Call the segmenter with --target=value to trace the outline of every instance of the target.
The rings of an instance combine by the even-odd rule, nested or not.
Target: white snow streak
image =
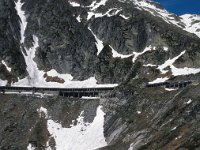
[[[96,43],[97,50],[98,50],[97,54],[98,56],[104,47],[103,42],[103,41],[100,40],[94,33],[89,26],[88,28],[91,32],[95,38],[96,42],[95,45]]]
[[[2,63],[6,68],[9,72],[11,72],[11,68],[7,66],[7,65],[4,60],[1,61]]]
[[[71,6],[76,7],[80,7],[81,5],[80,4],[76,2],[68,1]]]
[[[104,121],[104,117],[105,113],[102,111],[102,107],[100,105],[97,109],[96,117],[94,119],[92,123],[88,123],[84,122],[83,112],[81,112],[80,116],[75,120],[77,120],[77,124],[75,125],[72,123],[70,128],[63,128],[61,124],[54,121],[50,119],[47,120],[47,124],[48,130],[53,138],[55,139],[56,147],[57,150],[93,150],[107,145],[103,132],[104,128],[103,129]],[[47,110],[42,107],[39,109],[39,113],[44,112],[46,116],[47,119],[48,117]]]
[[[152,84],[164,82],[170,78],[165,77],[163,78],[158,78],[153,81],[149,82],[149,84]]]
[[[89,20],[94,16],[96,18],[107,16],[107,17],[111,17],[118,14],[121,10],[122,12],[122,9],[119,9],[119,10],[116,8],[112,8],[110,9],[106,12],[104,14],[102,13],[97,13],[93,11],[88,12],[87,20]]]
[[[151,45],[147,47],[143,50],[144,51],[139,53],[137,52],[133,52],[134,55],[133,62],[135,62],[139,56],[144,54],[145,53],[149,51],[155,50],[155,47],[151,48],[153,47]]]
[[[118,15],[126,20],[127,20],[131,17],[128,17],[122,14]]]
[[[25,37],[26,36],[24,36],[27,24],[25,13],[26,12],[22,10],[23,3],[21,3],[21,0],[17,0],[19,1],[15,2],[15,6],[16,4],[15,8],[17,12],[19,17],[20,17],[21,21],[20,26],[21,24],[20,28],[21,26],[21,43],[24,43]]]
[[[169,66],[170,66],[180,57],[184,54],[185,54],[185,51],[182,52],[177,56],[172,59],[169,58],[164,64],[160,65],[159,65],[157,69],[159,69],[163,75],[164,73],[165,75],[166,71],[164,69]]]
[[[100,2],[95,4],[91,9],[93,11],[97,9],[98,8],[103,5],[104,7],[105,5],[108,0],[101,0]]]
[[[115,58],[120,57],[121,59],[131,57],[129,56],[133,56],[133,54],[125,55],[119,53],[110,46],[109,46],[112,50],[113,58]]]

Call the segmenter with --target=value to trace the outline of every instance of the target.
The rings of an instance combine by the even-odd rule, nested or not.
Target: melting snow
[[[116,8],[113,8],[109,9],[106,13],[102,14],[104,13],[96,13],[92,11],[88,12],[87,20],[89,20],[94,16],[96,18],[103,17],[104,16],[111,17],[118,14],[121,10],[122,12],[122,9],[119,9],[119,10]],[[116,11],[113,11],[114,10]]]
[[[133,55],[133,54],[126,55],[120,54],[110,46],[110,47],[112,50],[113,58],[120,57],[121,59],[126,58],[127,58]]]
[[[122,14],[118,15],[126,20],[127,20],[131,17],[126,17],[126,16]]]
[[[95,4],[91,9],[92,11],[97,9],[98,8],[103,5],[104,7],[105,5],[108,0],[101,0],[100,2]]]
[[[190,98],[189,101],[186,102],[186,104],[190,104],[192,101]]]
[[[180,16],[181,17],[181,21],[185,24],[185,26],[184,30],[188,31],[188,32],[196,34],[199,38],[200,36],[200,15],[196,15],[187,14]]]
[[[184,75],[195,74],[200,72],[200,69],[192,68],[186,68],[188,67],[180,68],[176,68],[173,64],[176,60],[184,54],[185,54],[185,51],[184,51],[180,53],[181,54],[177,56],[172,59],[168,59],[165,63],[159,66],[158,69],[163,73],[161,74],[165,74],[166,72],[164,69],[169,66],[170,66],[172,73],[172,75],[176,76],[180,75]]]
[[[151,84],[152,84],[164,82],[170,78],[165,77],[163,78],[158,78],[148,83]]]
[[[148,64],[147,65],[143,65],[143,66],[148,67],[156,67],[158,65]]]
[[[1,61],[2,63],[6,68],[9,72],[11,72],[11,68],[7,66],[7,65],[4,60]]]
[[[30,142],[27,148],[27,150],[34,150],[37,149],[33,146],[32,145]]]
[[[173,91],[178,89],[170,88],[165,88],[166,91]]]
[[[98,51],[97,54],[98,56],[104,47],[103,42],[103,41],[100,40],[94,33],[89,26],[88,28],[91,32],[95,38],[96,39],[96,43],[95,43]]]
[[[182,52],[177,56],[172,59],[168,59],[165,63],[159,66],[158,67],[158,68],[161,72],[163,74],[167,73],[166,72],[164,69],[169,66],[170,66],[180,57],[184,54],[185,54],[185,51]]]
[[[146,0],[138,1],[140,0],[132,0],[135,5],[136,5],[139,10],[143,10],[147,11],[152,14],[152,15],[161,17],[162,19],[168,23],[171,23],[176,25],[180,27],[181,26],[177,24],[180,22],[176,21],[175,15],[171,13],[164,9],[158,8],[154,3],[153,5],[152,1]]]
[[[151,45],[147,47],[143,50],[144,51],[139,53],[137,52],[133,52],[134,55],[133,62],[135,62],[139,56],[144,54],[145,53],[149,51],[155,50],[155,47],[151,48],[153,47]]]
[[[118,85],[116,84],[106,84],[98,85],[96,80],[95,77],[90,77],[89,79],[82,81],[73,81],[72,82],[73,78],[70,74],[60,74],[55,70],[53,69],[47,72],[48,75],[51,76],[55,77],[56,76],[65,80],[65,83],[63,84],[55,82],[46,82],[44,77],[42,76],[46,73],[43,71],[38,69],[37,65],[34,61],[35,53],[38,47],[39,47],[38,38],[37,36],[33,35],[33,47],[29,49],[26,49],[25,47],[26,53],[25,55],[23,52],[22,50],[22,52],[26,62],[27,67],[27,71],[29,75],[29,76],[23,79],[19,80],[19,82],[13,84],[13,86],[26,86],[45,87],[66,87],[75,88],[80,87],[78,88],[85,87],[113,87]],[[15,7],[22,22],[21,23],[21,41],[22,45],[23,45],[25,37],[24,35],[27,24],[25,13],[22,9],[23,3],[19,0],[15,3],[16,5],[16,7]],[[97,46],[100,52],[100,45],[98,42]],[[76,5],[73,3],[72,3],[72,4]]]
[[[8,81],[4,80],[1,80],[0,78],[0,86],[6,86]]]
[[[163,49],[164,51],[168,51],[169,48],[164,46]]]
[[[80,15],[76,18],[78,22],[82,22],[81,21]]]
[[[75,126],[72,122],[72,124],[70,128],[64,128],[61,124],[49,119],[47,121],[48,130],[51,135],[55,140],[57,150],[87,150],[93,150],[102,147],[106,146],[107,144],[105,140],[104,133],[103,134],[104,128],[103,129],[104,121],[104,117],[105,113],[102,111],[102,107],[100,105],[97,109],[96,117],[94,119],[92,123],[88,123],[84,122],[83,111],[77,119],[77,123]],[[46,118],[48,118],[47,110],[46,109],[41,107],[39,110],[40,113],[43,112],[46,114]]]
[[[159,65],[157,69],[159,69],[162,74],[164,74],[168,71],[164,70],[166,67],[170,67],[172,72],[172,75],[175,76],[184,75],[195,74],[200,72],[200,68],[186,68],[188,67],[180,68],[176,68],[173,64],[175,61],[183,55],[185,54],[185,51],[182,52],[177,56],[171,59],[168,59],[164,64],[160,65]],[[166,81],[168,78],[166,77],[164,78],[158,78],[155,80],[151,82],[148,83],[157,83]]]
[[[76,2],[68,1],[71,6],[76,7],[80,7],[81,5],[80,4]]]
[[[27,24],[25,13],[26,12],[22,10],[23,3],[21,3],[21,0],[17,0],[19,1],[15,2],[15,6],[16,4],[15,8],[21,20],[21,24],[20,22],[21,28],[21,43],[24,43],[25,38],[24,33],[25,35],[25,31]]]
[[[173,128],[170,130],[172,131],[177,129],[177,126]]]
[[[141,111],[137,111],[138,115],[139,114],[143,113]]]
[[[45,115],[46,118],[48,116],[47,109],[43,107],[39,107],[41,108],[37,110],[40,114],[41,115],[42,111]]]
[[[190,68],[186,67],[182,68],[176,68],[175,66],[171,65],[170,67],[172,71],[172,75],[176,76],[181,75],[183,75],[196,74],[200,72],[200,67],[199,69],[195,68]]]

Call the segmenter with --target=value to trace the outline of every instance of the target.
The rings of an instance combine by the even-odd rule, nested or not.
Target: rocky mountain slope
[[[2,129],[0,139],[1,149],[24,149],[34,147],[41,149],[55,149],[57,143],[57,150],[62,143],[59,138],[69,138],[56,135],[59,131],[48,128],[48,121],[68,134],[68,129],[72,122],[81,119],[81,111],[93,111],[88,113],[94,117],[89,121],[83,120],[80,128],[87,128],[87,123],[94,124],[99,128],[104,128],[98,133],[100,142],[89,148],[85,148],[91,149],[105,147],[101,149],[154,149],[198,149],[200,144],[199,139],[199,103],[198,99],[200,63],[200,27],[198,15],[189,15],[177,16],[167,11],[157,3],[147,0],[34,0],[0,0],[0,18],[1,22],[0,29],[0,85],[19,86],[78,87],[114,86],[119,85],[113,92],[117,98],[103,98],[95,102],[95,110],[91,107],[86,110],[82,108],[86,105],[81,101],[72,101],[58,97],[53,102],[52,97],[42,98],[27,96],[17,96],[1,95],[1,118],[6,121],[1,123]],[[167,81],[172,82],[192,80],[195,84],[183,89],[150,88],[144,87],[148,83],[157,83]],[[83,139],[90,137],[90,132],[97,128],[88,127],[86,135]],[[95,122],[96,111],[100,113],[101,122]],[[25,133],[15,141],[16,132]],[[59,112],[51,107],[57,107],[67,111]],[[66,149],[82,149],[78,147],[66,147]],[[103,113],[102,109],[106,113],[104,121]],[[25,101],[34,100],[30,104]],[[25,110],[24,105],[31,109]],[[28,125],[24,128],[23,121]],[[74,117],[68,118],[69,113]],[[73,130],[69,132],[75,132],[76,126]],[[77,109],[74,103],[79,105]],[[12,127],[15,122],[16,126]],[[9,133],[9,137],[5,136]]]

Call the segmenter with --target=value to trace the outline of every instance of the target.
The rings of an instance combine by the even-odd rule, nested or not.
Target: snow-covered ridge
[[[185,25],[184,31],[185,29],[186,31],[196,34],[199,38],[200,36],[200,15],[184,14],[186,15],[179,16],[181,17],[181,20]]]
[[[131,1],[136,5],[139,10],[143,10],[147,11],[152,14],[152,15],[157,16],[161,18],[165,21],[170,24],[173,24],[180,28],[181,28],[186,31],[192,33],[196,34],[199,38],[200,36],[200,15],[193,15],[187,14],[180,16],[180,17],[172,13],[171,13],[165,9],[160,7],[159,4],[150,0],[129,0]]]
[[[176,19],[179,17],[174,14],[169,12],[165,9],[163,8],[157,3],[150,0],[129,0],[127,1],[123,1],[126,2],[131,2],[135,5],[137,9],[142,10],[144,10],[150,13],[154,16],[157,16],[161,18],[165,21],[170,24],[174,24],[179,27],[182,27],[178,24],[182,23],[178,20]],[[119,0],[121,1],[123,0]]]
[[[192,15],[188,14],[180,16],[178,16],[170,12],[163,8],[162,8],[160,4],[151,0],[117,0],[124,3],[132,3],[136,9],[143,10],[148,12],[154,16],[162,18],[164,21],[170,24],[172,24],[188,32],[196,34],[199,38],[200,36],[200,15]],[[93,15],[96,18],[105,16],[109,17],[119,14],[119,15],[120,16],[125,19],[129,19],[129,17],[118,13],[120,12],[124,9],[120,8],[111,8],[105,13],[96,12],[97,9],[101,6],[105,6],[106,4],[109,0],[102,0],[99,2],[93,1],[93,3],[91,5],[87,6],[83,6],[75,2],[71,1],[69,3],[74,7],[80,7],[89,8],[87,20],[91,19]]]
[[[76,118],[77,123],[75,126],[74,121],[72,122],[71,127],[67,128],[64,128],[59,122],[55,122],[55,121],[51,119],[51,116],[48,116],[48,111],[46,108],[42,107],[37,110],[41,117],[43,115],[47,120],[47,126],[48,130],[51,135],[55,140],[56,148],[58,150],[93,150],[102,147],[107,146],[104,135],[104,127],[103,129],[104,121],[104,117],[105,113],[102,110],[102,106],[99,106],[96,111],[96,115],[92,123],[90,123],[84,122],[84,111],[82,111],[77,119]],[[48,150],[50,150],[49,144],[48,141],[46,145]],[[31,145],[27,146],[30,150]]]

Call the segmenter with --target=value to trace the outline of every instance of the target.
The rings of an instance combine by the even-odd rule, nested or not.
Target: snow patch
[[[91,150],[106,146],[107,146],[104,135],[103,130],[104,132],[103,124],[104,126],[104,117],[105,113],[102,110],[102,106],[98,106],[96,116],[94,119],[92,123],[88,123],[84,122],[83,112],[81,112],[80,116],[75,120],[77,120],[77,124],[72,123],[70,128],[64,128],[61,124],[50,119],[47,120],[47,124],[48,130],[51,135],[55,140],[57,150],[64,150],[62,149],[69,150]],[[40,112],[44,112],[46,116],[46,118],[49,118],[47,112],[48,111],[44,108],[40,108]]]
[[[164,64],[160,65],[159,65],[157,69],[159,69],[162,74],[165,74],[166,72],[164,69],[169,66],[170,66],[180,57],[184,54],[185,54],[185,51],[182,52],[177,56],[172,59],[169,58]]]
[[[9,72],[11,72],[11,68],[7,66],[7,65],[4,60],[1,61],[2,63],[6,68]]]
[[[148,83],[150,84],[161,83],[166,81],[170,78],[165,77],[163,78],[158,78]]]
[[[6,86],[8,82],[7,80],[1,80],[0,78],[0,86]]]
[[[165,88],[166,91],[173,91],[178,89],[170,88]]]
[[[33,146],[32,145],[30,142],[28,146],[27,145],[27,150],[34,150],[37,149]]]
[[[68,1],[71,6],[74,7],[80,7],[81,5],[80,4],[76,2]]]
[[[106,13],[102,14],[104,13],[97,13],[93,11],[88,12],[87,20],[89,20],[94,16],[96,18],[107,16],[107,17],[111,17],[118,14],[118,13],[122,11],[122,9],[113,8],[109,9]]]
[[[100,2],[95,4],[91,9],[93,11],[100,7],[101,6],[105,6],[105,5],[108,0],[101,0]]]
[[[146,67],[156,67],[158,65],[149,64],[147,64],[142,66]]]
[[[164,46],[163,49],[164,51],[168,51],[170,49],[168,47]]]
[[[109,46],[112,50],[112,52],[113,56],[112,54],[113,58],[120,57],[121,59],[131,57],[129,56],[133,56],[133,54],[125,55],[119,53],[115,50],[109,45]]]
[[[80,15],[75,19],[79,22],[81,22],[81,19]]]
[[[36,110],[40,113],[40,117],[41,117],[41,113],[44,113],[46,118],[48,116],[47,109],[41,106],[40,109]]]
[[[139,114],[143,113],[141,111],[137,111],[138,115]]]
[[[26,16],[25,15],[25,11],[22,10],[22,7],[24,3],[21,2],[21,0],[17,0],[19,1],[15,2],[15,6],[16,4],[15,8],[18,14],[18,16],[19,16],[21,20],[20,27],[21,31],[20,29],[21,33],[21,41],[19,42],[24,43],[25,38],[25,34],[24,36],[27,24]]]
[[[127,20],[131,17],[126,17],[125,15],[121,14],[119,16],[126,20]]]
[[[177,129],[177,126],[173,128],[170,130],[172,131]]]
[[[170,66],[172,73],[172,75],[176,76],[183,75],[196,74],[200,72],[200,68],[196,69],[198,68],[190,68],[186,67],[182,68],[176,68],[176,67],[172,65]]]
[[[184,14],[186,15],[179,16],[181,17],[181,21],[185,24],[185,26],[184,30],[188,31],[188,32],[196,34],[199,38],[200,36],[200,15]]]
[[[132,59],[133,63],[134,63],[140,55],[142,55],[147,52],[150,51],[157,49],[156,48],[151,46],[151,45],[147,47],[143,50],[144,51],[139,53],[137,52],[133,52],[134,56],[133,61]]]
[[[91,99],[100,99],[100,97],[92,97],[82,96],[81,99],[88,99],[86,100]]]
[[[192,101],[190,98],[189,101],[186,102],[186,104],[190,104]]]
[[[97,50],[98,50],[97,54],[98,56],[104,47],[103,42],[103,41],[100,40],[94,33],[89,26],[88,28],[91,32],[95,38],[96,42],[95,45],[96,43]]]

